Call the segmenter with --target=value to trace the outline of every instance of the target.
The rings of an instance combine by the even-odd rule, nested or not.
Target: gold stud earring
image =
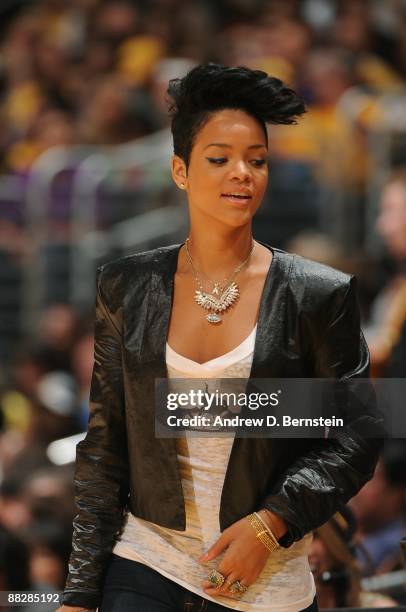
[[[184,183],[180,183],[180,188],[183,189],[185,188],[185,184]]]

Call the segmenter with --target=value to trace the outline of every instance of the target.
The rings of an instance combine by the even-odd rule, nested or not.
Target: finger
[[[207,587],[203,586],[203,591],[208,595],[214,597],[226,597],[238,599],[240,594],[236,594],[228,591],[224,591],[214,588],[209,584],[211,583],[206,583],[210,586]]]
[[[231,573],[230,575],[226,576],[226,578],[222,586],[219,590],[219,592],[226,594],[232,594],[229,590],[231,585],[238,579],[238,575],[235,573]]]
[[[198,563],[204,563],[209,561],[215,558],[223,551],[228,547],[229,543],[229,538],[224,534],[222,534],[212,547],[210,547],[208,551],[198,559]]]
[[[216,597],[228,597],[237,598],[242,595],[241,591],[236,593],[229,590],[231,585],[235,583],[238,579],[244,584],[246,584],[242,578],[239,579],[237,574],[232,574],[227,576],[225,581],[221,587],[215,587],[211,582],[206,580],[202,583],[202,587],[206,594]]]
[[[234,583],[237,578],[231,577],[231,578],[227,576],[225,581],[221,587],[217,587],[212,583],[208,580],[204,580],[202,584],[202,587],[206,589],[210,589],[215,591],[217,593],[223,593],[228,592],[229,586]]]

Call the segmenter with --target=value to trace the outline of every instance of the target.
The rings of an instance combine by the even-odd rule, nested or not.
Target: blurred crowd
[[[406,55],[406,0],[158,0],[14,0],[0,6],[0,400],[0,590],[62,588],[66,574],[73,514],[72,476],[75,444],[86,431],[93,358],[93,311],[90,304],[79,311],[70,302],[68,293],[52,287],[33,329],[28,334],[21,308],[23,275],[36,255],[26,217],[26,189],[38,160],[53,147],[84,145],[101,149],[136,141],[170,126],[165,95],[168,79],[183,75],[193,65],[208,61],[259,68],[283,79],[304,97],[309,110],[298,126],[271,126],[271,178],[264,208],[259,211],[254,237],[358,275],[363,326],[371,352],[374,377],[406,378],[406,122],[397,101],[405,103]],[[316,531],[310,562],[316,579],[320,607],[393,605],[406,602],[405,578],[390,587],[387,575],[403,568],[398,540],[406,535],[406,444],[404,439],[387,443],[375,476],[350,503],[347,511]],[[71,221],[65,205],[69,197],[69,179],[66,175],[49,197],[52,241],[71,241]],[[127,188],[121,209],[112,197],[99,227],[107,236],[111,223],[152,208],[152,197]],[[385,151],[384,174],[371,144],[381,133],[392,143]],[[374,576],[381,579],[376,588],[361,580]],[[57,265],[55,251],[44,251],[51,265]],[[162,192],[162,205],[170,198],[167,186]],[[344,227],[335,233],[337,218]],[[330,213],[340,207],[338,218]],[[367,248],[372,235],[374,249]]]
[[[406,11],[403,0],[387,2],[360,0],[334,2],[330,0],[285,1],[259,0],[73,0],[67,3],[62,0],[15,2],[23,7],[4,23],[0,48],[1,104],[1,168],[5,171],[26,171],[40,154],[51,146],[84,143],[105,145],[121,143],[150,133],[168,124],[164,93],[169,78],[183,72],[193,64],[210,60],[232,65],[241,64],[259,68],[282,78],[301,92],[312,111],[297,131],[282,131],[281,153],[313,157],[328,146],[351,147],[348,131],[351,127],[340,117],[332,117],[333,109],[345,92],[355,85],[365,85],[364,97],[374,90],[391,91],[401,86],[406,72]],[[357,180],[362,180],[362,150],[348,150],[348,173],[358,172]],[[364,101],[359,127],[377,119],[378,109],[369,108]],[[362,149],[362,132],[360,128],[358,147]],[[307,137],[308,129],[314,134],[311,143]]]

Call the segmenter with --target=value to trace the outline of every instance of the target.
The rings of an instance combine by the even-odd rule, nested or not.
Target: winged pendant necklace
[[[189,237],[185,242],[187,256],[193,272],[198,288],[195,292],[195,301],[206,310],[210,311],[206,316],[206,320],[213,324],[221,323],[222,319],[221,314],[234,303],[239,298],[239,288],[234,279],[237,274],[248,261],[252,253],[255,246],[254,240],[247,258],[239,265],[227,279],[222,288],[219,282],[214,282],[208,279],[214,286],[212,293],[205,292],[199,275],[193,263],[188,247]]]

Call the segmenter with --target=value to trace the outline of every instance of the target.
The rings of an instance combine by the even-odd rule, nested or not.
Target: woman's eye
[[[222,165],[228,161],[228,159],[224,157],[219,158],[215,158],[209,157],[210,158],[206,158],[210,163],[218,165]],[[267,164],[267,160],[265,159],[255,159],[250,162],[253,166],[258,167],[262,167]]]
[[[227,158],[207,158],[207,160],[211,163],[219,165],[225,163],[227,160]]]
[[[263,159],[255,159],[251,161],[252,164],[257,167],[261,167],[265,165],[267,162],[267,160]]]

